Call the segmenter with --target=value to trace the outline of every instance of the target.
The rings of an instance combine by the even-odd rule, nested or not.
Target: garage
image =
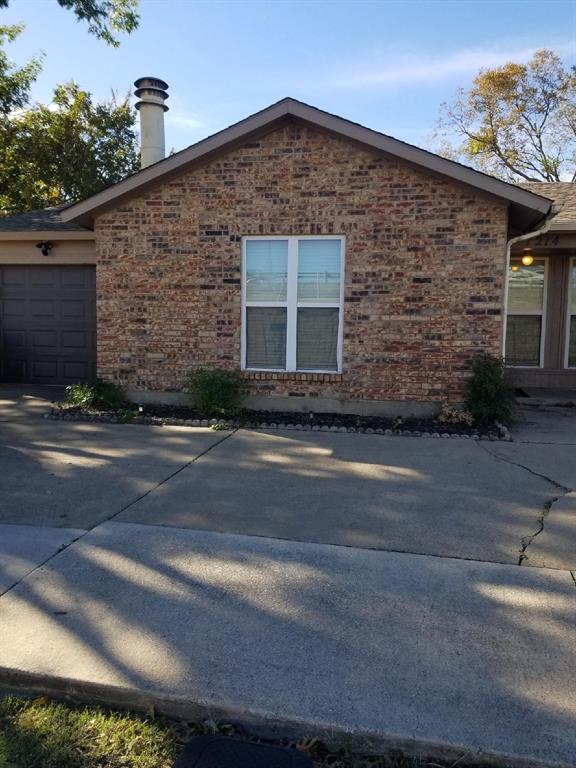
[[[6,382],[49,384],[66,384],[92,378],[96,375],[96,322],[95,267],[91,265],[0,265],[0,380]]]

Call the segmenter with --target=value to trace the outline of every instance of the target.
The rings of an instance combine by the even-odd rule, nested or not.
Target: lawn
[[[177,755],[181,745],[196,735],[217,732],[232,736],[244,735],[237,728],[212,722],[196,723],[179,722],[132,713],[112,711],[94,706],[76,706],[54,702],[42,697],[36,699],[12,697],[0,698],[0,768],[170,768]],[[302,741],[297,745],[313,758],[315,768],[450,768],[449,764],[442,764],[398,756],[378,757],[358,757],[339,752],[331,752],[312,739]],[[462,768],[463,762],[457,760],[457,765]]]

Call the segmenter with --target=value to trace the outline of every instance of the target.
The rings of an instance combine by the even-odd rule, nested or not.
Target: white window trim
[[[576,370],[576,365],[570,365],[569,362],[570,334],[570,322],[572,315],[576,313],[571,311],[572,276],[573,270],[576,269],[576,257],[569,259],[569,269],[568,284],[567,299],[565,319],[565,343],[564,368],[570,370]]]
[[[540,350],[539,361],[538,365],[517,365],[505,362],[508,367],[516,369],[525,369],[532,370],[544,368],[545,341],[548,292],[548,273],[549,261],[548,257],[542,256],[537,256],[534,261],[544,261],[544,280],[542,310],[514,311],[508,309],[507,316],[541,316]],[[521,257],[514,256],[512,260],[516,260]],[[508,300],[506,305],[509,307]]]
[[[337,235],[302,236],[292,235],[263,236],[247,236],[242,238],[242,263],[241,366],[242,370],[266,373],[307,373],[338,374],[342,373],[344,309],[345,257],[346,242],[345,236]],[[337,240],[341,241],[340,258],[340,293],[338,302],[297,302],[298,256],[298,242],[304,240]],[[276,302],[246,301],[246,246],[249,241],[260,241],[279,240],[288,241],[287,297],[285,302]],[[301,308],[339,308],[339,314],[337,344],[337,369],[300,369],[296,368],[297,352],[296,348],[297,338],[297,309]],[[248,368],[246,362],[247,347],[246,332],[246,307],[283,307],[287,308],[286,368]]]

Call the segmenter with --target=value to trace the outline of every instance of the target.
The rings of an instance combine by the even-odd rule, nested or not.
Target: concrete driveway
[[[528,412],[518,428],[519,443],[501,443],[304,432],[215,432],[205,429],[54,422],[37,417],[46,407],[45,392],[40,397],[22,396],[18,391],[0,390],[0,523],[89,530],[106,520],[250,535],[506,563],[576,568],[576,529],[569,490],[576,487],[576,413],[564,409],[560,413]]]
[[[571,768],[576,764],[576,498],[576,414],[570,411],[526,411],[516,430],[517,442],[505,443],[302,432],[213,432],[209,430],[52,422],[39,418],[46,405],[45,392],[34,396],[0,390],[0,684],[184,716],[238,720],[250,728],[319,737],[362,749],[403,748],[432,758],[469,759],[510,767]]]

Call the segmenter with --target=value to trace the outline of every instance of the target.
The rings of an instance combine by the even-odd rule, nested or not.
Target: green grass
[[[0,700],[0,768],[169,768],[173,763],[176,748],[173,736],[165,725],[142,716],[129,713],[114,713],[95,707],[73,707],[40,699],[33,700],[8,697]]]
[[[199,723],[179,722],[132,713],[117,712],[94,706],[76,706],[54,702],[42,697],[36,699],[12,697],[0,698],[0,768],[171,768],[181,745],[197,735],[211,733],[248,738],[239,728],[210,721]],[[442,764],[397,755],[363,757],[346,753],[330,751],[314,739],[300,741],[297,746],[310,755],[316,768],[448,768],[452,765],[463,768],[465,762]]]

